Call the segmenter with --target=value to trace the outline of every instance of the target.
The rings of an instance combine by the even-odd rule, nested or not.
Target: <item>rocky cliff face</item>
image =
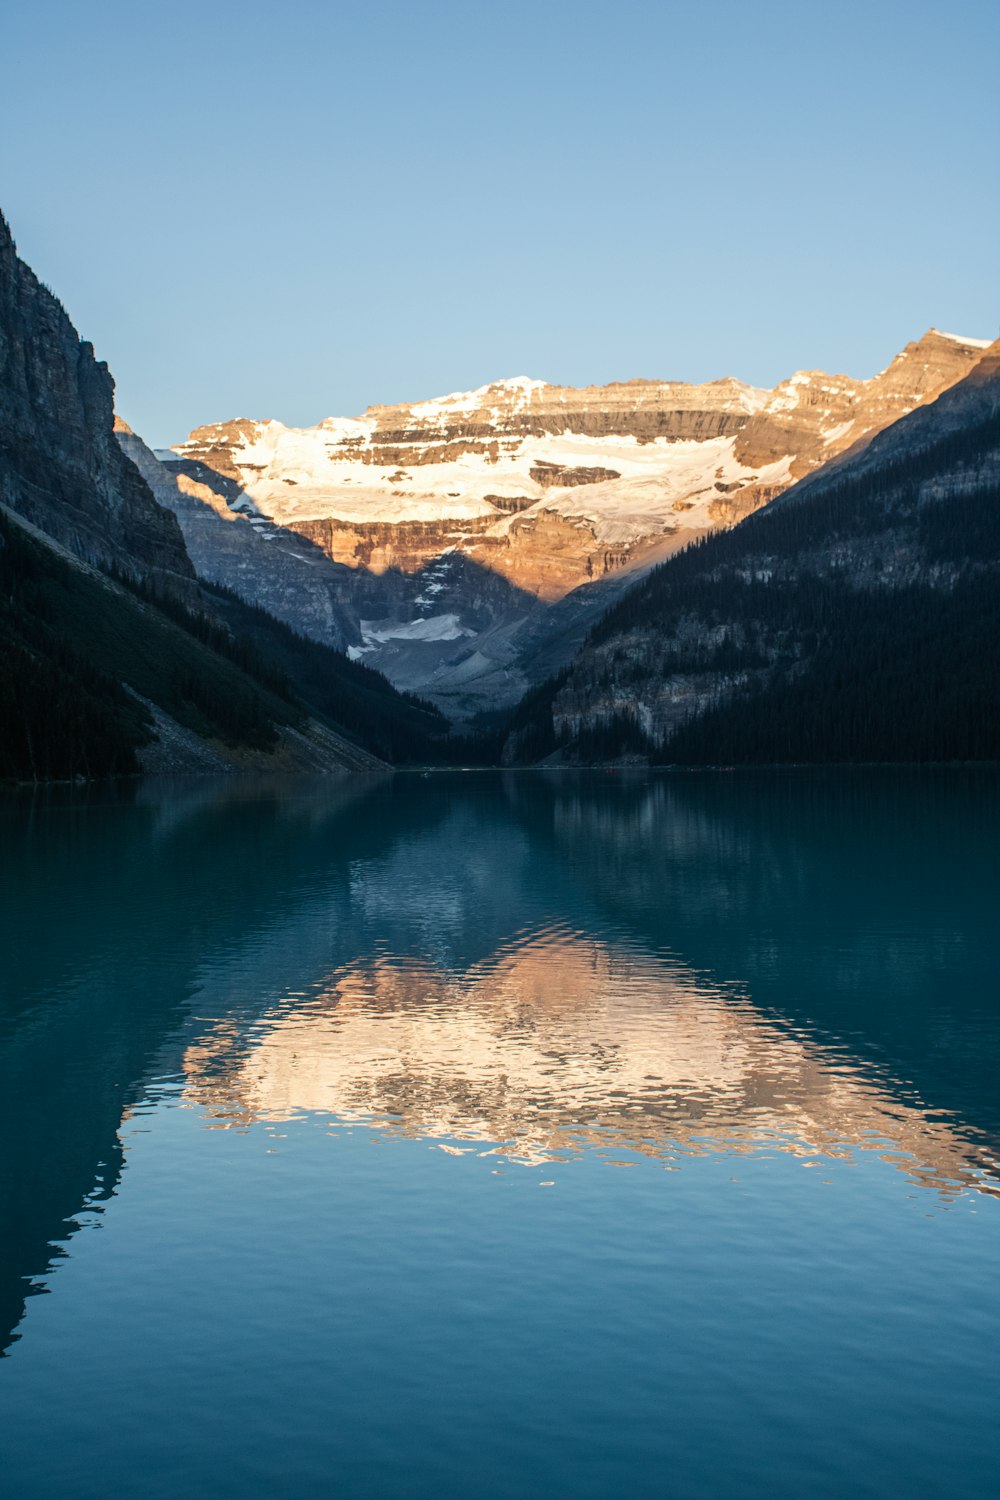
[[[910,412],[840,463],[820,469],[728,534],[713,537],[643,583],[607,616],[541,711],[552,716],[541,735],[537,714],[514,730],[506,751],[513,761],[551,747],[552,740],[584,744],[583,758],[615,758],[621,753],[709,760],[990,758],[1000,746],[995,670],[1000,630],[996,585],[1000,572],[1000,345],[987,346],[968,375],[934,401]]]
[[[698,386],[641,379],[579,390],[518,378],[424,402],[370,409],[359,419],[332,418],[308,430],[246,419],[198,428],[164,458],[177,486],[200,487],[209,508],[243,515],[260,534],[298,534],[356,577],[337,581],[345,611],[356,605],[357,625],[351,648],[406,687],[419,688],[456,713],[516,695],[534,677],[531,662],[520,653],[519,637],[536,639],[545,607],[599,583],[613,588],[706,532],[731,525],[778,496],[797,479],[866,443],[873,434],[963,377],[984,351],[981,343],[931,330],[869,381],[802,371],[768,392],[728,378]]]
[[[123,452],[146,481],[157,500],[177,517],[186,549],[200,579],[233,589],[246,601],[264,609],[306,636],[341,650],[360,637],[356,602],[350,584],[357,580],[355,571],[334,563],[309,538],[308,533],[252,523],[243,511],[231,509],[217,488],[184,474],[174,474],[119,417],[115,419],[115,434]]]
[[[414,568],[448,539],[472,555],[478,551],[520,587],[551,598],[621,565],[656,539],[710,529],[736,512],[747,513],[804,474],[846,451],[961,378],[975,364],[985,345],[932,331],[903,351],[886,370],[867,381],[802,371],[768,392],[729,378],[699,386],[640,380],[575,391],[521,378],[416,404],[371,408],[360,420],[330,419],[313,429],[295,430],[276,422],[238,421],[196,429],[171,460],[182,474],[214,485],[229,505],[293,528],[320,521],[342,523],[327,534],[330,555],[350,566]],[[545,565],[552,543],[532,546],[535,530],[560,524],[574,536],[572,577],[555,581]],[[397,552],[385,548],[395,529],[418,524],[425,530],[403,537]]]
[[[185,591],[194,575],[175,517],[155,501],[146,484],[122,453],[113,435],[113,382],[106,365],[96,360],[92,345],[80,339],[60,303],[18,256],[7,223],[0,216],[0,501],[85,561],[168,583]]]
[[[200,587],[174,511],[187,499],[198,518],[193,535],[213,525],[226,537],[239,523],[221,498],[192,485],[187,496],[113,413],[114,385],[106,367],[79,337],[58,301],[19,258],[5,221],[0,222],[0,779],[67,779],[152,771],[371,769],[385,764],[366,744],[413,711],[386,683],[329,652],[310,650],[242,603],[221,602]],[[314,560],[320,574],[335,567],[297,536],[298,554],[284,559],[287,578],[273,564],[252,571],[276,589],[295,590],[300,613],[310,603],[329,635],[341,629],[331,599],[299,582]],[[145,476],[170,494],[171,506],[159,505]],[[290,683],[302,677],[301,699]]]

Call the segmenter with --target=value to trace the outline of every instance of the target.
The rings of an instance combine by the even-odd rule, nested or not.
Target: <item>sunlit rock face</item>
[[[185,497],[241,516],[240,537],[251,531],[287,550],[290,536],[302,537],[323,558],[350,571],[336,580],[340,610],[357,618],[349,646],[403,686],[429,692],[461,715],[463,703],[514,699],[533,678],[539,610],[583,589],[577,641],[591,619],[638,573],[701,534],[733,523],[773,499],[794,481],[855,446],[964,376],[982,351],[978,343],[931,330],[869,381],[802,371],[768,391],[728,378],[698,385],[647,379],[575,390],[521,377],[427,401],[371,408],[358,419],[331,418],[308,430],[246,419],[205,426],[161,457]],[[475,579],[489,574],[488,599]],[[454,629],[433,625],[454,616]]]
[[[789,579],[847,580],[858,599],[867,591],[886,600],[912,587],[932,588],[944,595],[964,579],[998,569],[996,538],[975,537],[963,516],[993,517],[1000,469],[996,416],[1000,413],[1000,342],[974,347],[975,362],[961,381],[950,383],[932,403],[926,399],[836,462],[808,474],[732,537],[712,543],[695,563],[698,576],[686,593],[676,571],[689,561],[682,558],[631,598],[632,618],[609,617],[599,634],[579,651],[553,705],[553,725],[567,739],[632,714],[652,743],[662,750],[682,726],[736,695],[761,688],[784,663],[797,662],[797,672],[810,668],[809,634],[773,604],[767,623],[740,599],[740,584],[752,579],[774,588]],[[881,410],[914,394],[911,363],[904,352],[885,373]],[[926,540],[925,526],[936,513],[943,518],[950,543],[945,555]],[[797,540],[779,545],[769,528],[798,512]],[[866,485],[864,504],[851,516],[847,496]],[[936,356],[946,341],[941,334],[920,341]],[[935,380],[945,366],[927,362]],[[721,560],[717,549],[731,544],[728,558]],[[794,421],[799,407],[792,405],[786,415]],[[751,441],[749,425],[739,441]],[[883,614],[884,632],[892,620]]]
[[[801,371],[769,392],[729,378],[698,386],[646,379],[574,390],[520,377],[429,401],[369,409],[360,420],[332,418],[311,429],[288,429],[282,423],[242,420],[199,428],[175,450],[177,467],[191,477],[220,476],[228,503],[247,506],[282,526],[338,521],[323,536],[328,555],[351,566],[416,568],[450,542],[479,554],[520,586],[549,598],[620,566],[656,538],[707,529],[746,513],[811,469],[846,450],[965,375],[981,351],[976,342],[930,331],[870,381]],[[540,522],[574,533],[573,562],[558,578],[544,564],[555,538],[535,539]]]

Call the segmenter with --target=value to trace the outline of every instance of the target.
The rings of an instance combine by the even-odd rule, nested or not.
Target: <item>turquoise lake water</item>
[[[14,1500],[295,1500],[319,1497],[992,1497],[1000,1492],[1000,983],[1000,777],[985,773],[854,772],[677,775],[457,774],[334,781],[195,781],[9,795],[0,804],[0,1488]]]

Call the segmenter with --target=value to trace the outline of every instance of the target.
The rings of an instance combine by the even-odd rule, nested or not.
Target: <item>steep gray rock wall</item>
[[[92,345],[81,340],[60,303],[18,256],[8,225],[0,216],[0,500],[87,562],[157,579],[185,592],[194,575],[175,516],[156,503],[146,483],[121,451],[113,434],[114,385],[106,365],[96,359]]]
[[[340,650],[360,640],[357,616],[358,603],[349,584],[356,578],[352,570],[332,562],[307,536],[252,519],[238,510],[231,510],[216,490],[160,462],[144,442],[118,417],[114,428],[119,446],[145,480],[159,503],[177,518],[188,554],[200,579],[229,588],[250,603],[264,609],[303,635]]]

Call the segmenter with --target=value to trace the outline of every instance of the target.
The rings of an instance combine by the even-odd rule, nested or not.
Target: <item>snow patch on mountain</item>
[[[938,329],[932,329],[931,331],[950,341],[967,347],[985,349],[989,347],[992,341],[988,339],[974,338],[951,333]]]
[[[616,543],[673,528],[682,515],[686,526],[705,527],[724,486],[750,483],[781,484],[789,479],[789,457],[751,469],[734,458],[734,437],[684,441],[661,438],[645,442],[625,435],[592,436],[569,432],[510,440],[499,454],[470,450],[441,463],[422,463],[411,468],[367,462],[328,439],[332,428],[291,429],[271,420],[242,435],[229,456],[256,511],[281,525],[322,518],[359,523],[446,523],[496,516],[496,536],[523,525],[526,518],[548,511],[592,524],[599,539]],[[544,467],[570,471],[609,470],[619,477],[586,484],[541,484],[532,472]],[[504,513],[504,502],[519,502],[515,514]],[[179,445],[175,453],[184,457],[187,445]]]
[[[461,624],[455,613],[420,618],[404,623],[393,621],[360,621],[362,645],[348,647],[348,655],[355,660],[389,642],[449,642],[472,636],[476,633]]]
[[[457,392],[411,405],[408,409],[410,416],[417,420],[431,423],[452,418],[457,415],[476,412],[490,407],[490,398],[501,394],[513,397],[515,407],[524,405],[530,392],[545,389],[547,382],[524,376],[519,376],[497,381],[471,391]]]
[[[352,620],[346,637],[356,653],[407,688],[437,692],[458,714],[529,684],[524,663],[539,658],[549,671],[566,642],[638,574],[706,532],[734,525],[799,479],[845,453],[963,377],[982,357],[984,342],[930,331],[907,346],[882,373],[865,381],[803,368],[770,391],[728,377],[700,384],[640,379],[575,389],[521,376],[411,404],[372,406],[358,417],[331,417],[312,429],[244,418],[200,427],[168,459],[179,484],[230,519],[240,509],[248,516],[232,529],[274,538],[297,553],[337,566],[337,594]],[[557,649],[547,644],[549,607]]]

